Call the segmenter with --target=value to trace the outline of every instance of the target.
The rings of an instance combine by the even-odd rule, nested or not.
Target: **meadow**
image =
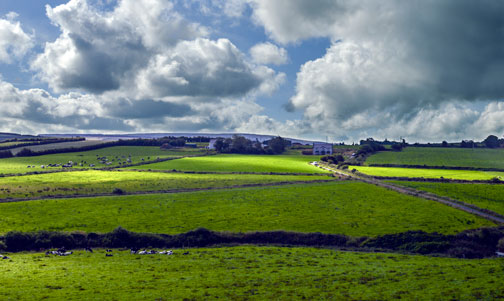
[[[78,251],[68,257],[46,256],[41,253],[21,253],[9,255],[13,259],[0,262],[2,268],[0,298],[4,300],[47,299],[51,300],[90,299],[123,300],[140,299],[157,300],[174,299],[183,300],[221,298],[239,300],[343,299],[348,300],[383,300],[398,299],[421,300],[466,300],[479,299],[490,300],[504,298],[503,281],[504,259],[482,259],[474,260],[377,253],[340,252],[328,249],[242,246],[232,247],[174,250],[174,255],[132,255],[127,251],[114,251],[112,257],[105,257],[105,250],[97,250],[93,253]],[[187,251],[189,255],[180,255]]]
[[[225,174],[192,174],[157,172],[119,171],[84,170],[80,171],[50,173],[0,178],[0,199],[11,198],[21,198],[60,195],[72,195],[112,193],[116,189],[120,189],[124,192],[155,191],[167,191],[187,189],[214,188],[256,184],[263,184],[325,180],[333,180],[327,175],[314,176],[292,175],[266,175],[244,174],[237,175]]]
[[[437,183],[420,182],[398,181],[390,181],[390,182],[404,186],[433,193],[439,195],[448,197],[462,201],[474,205],[481,208],[490,210],[500,214],[504,215],[504,185],[496,184],[483,184]]]
[[[396,177],[419,178],[427,178],[438,179],[442,178],[460,180],[490,180],[495,177],[504,178],[504,172],[483,171],[473,170],[460,170],[438,169],[403,168],[389,167],[379,167],[357,166],[349,166],[349,170],[355,169],[364,174],[372,176],[387,177]]]
[[[493,168],[504,169],[504,149],[499,149],[477,148],[473,149],[461,148],[440,148],[418,147],[406,147],[400,152],[379,152],[367,158],[366,165],[375,164],[387,164],[410,165],[445,166],[483,168]]]
[[[311,165],[308,163],[314,161],[319,160],[320,156],[286,155],[249,155],[226,154],[222,155],[217,155],[201,157],[185,158],[133,167],[130,168],[137,169],[170,170],[216,172],[248,172],[265,173],[269,172],[284,173],[325,173],[325,171]]]
[[[10,142],[0,142],[0,147],[12,147],[20,145],[32,143],[32,141],[12,141]]]
[[[181,157],[187,155],[196,155],[205,154],[206,151],[201,149],[190,149],[190,148],[167,150],[162,150],[158,147],[124,146],[118,146],[82,152],[76,152],[56,154],[28,157],[19,157],[0,159],[0,174],[24,173],[28,172],[54,170],[61,170],[63,167],[47,167],[43,169],[41,165],[57,164],[59,163],[64,164],[72,161],[77,164],[83,163],[83,166],[76,165],[72,168],[90,168],[89,165],[94,164],[96,168],[103,167],[115,167],[119,166],[119,160],[124,163],[131,154],[131,163],[142,163],[141,159],[148,160],[154,160],[158,157],[163,158],[172,158]],[[99,157],[107,157],[111,163],[110,165],[100,163]],[[36,166],[28,168],[27,165]]]
[[[465,212],[431,201],[401,194],[376,186],[359,182],[340,181],[336,182],[218,190],[181,193],[40,200],[0,204],[0,228],[3,233],[13,230],[26,231],[46,230],[61,231],[81,230],[88,232],[110,232],[119,225],[131,231],[176,234],[202,227],[212,230],[238,232],[281,230],[304,232],[316,232],[340,234],[355,236],[371,236],[415,230],[448,234],[458,233],[462,230],[494,225],[490,222]]]

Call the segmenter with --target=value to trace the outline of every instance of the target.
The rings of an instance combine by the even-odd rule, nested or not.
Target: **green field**
[[[13,141],[11,142],[0,142],[0,147],[11,147],[18,146],[31,143],[34,141]]]
[[[498,213],[504,215],[504,185],[490,184],[469,184],[447,183],[434,183],[418,182],[396,181],[390,181],[390,182],[424,191],[431,192],[438,195],[445,196],[471,204],[473,204],[481,208],[490,210]]]
[[[491,300],[504,298],[503,283],[504,259],[491,259],[473,260],[376,253],[339,252],[325,249],[303,248],[249,247],[244,247],[174,250],[174,255],[132,255],[127,251],[114,251],[112,257],[105,257],[105,250],[96,250],[92,254],[79,251],[67,257],[46,256],[40,253],[11,254],[12,261],[2,261],[0,300],[82,300],[86,299],[119,300],[145,299],[150,300],[199,300],[220,298],[238,300],[291,300],[295,299],[354,300],[386,300],[397,299],[420,300],[471,300],[476,299]],[[180,255],[185,251],[189,251],[189,255]]]
[[[0,204],[0,228],[3,233],[12,230],[26,231],[45,230],[82,230],[88,232],[108,232],[119,226],[135,232],[180,233],[202,227],[212,230],[238,232],[280,230],[347,234],[352,236],[377,235],[415,230],[423,230],[427,232],[456,233],[462,230],[494,225],[492,223],[478,217],[435,202],[404,195],[379,187],[364,182],[339,182],[209,191],[150,195],[141,195],[29,201]]]
[[[407,168],[382,167],[352,166],[348,166],[350,170],[355,169],[361,173],[373,176],[388,177],[426,178],[438,179],[441,178],[463,180],[489,180],[495,177],[504,178],[504,172],[474,171],[476,170],[459,170],[437,169],[429,169]]]
[[[74,166],[74,168],[89,168],[89,164],[95,164],[95,167],[109,167],[118,166],[119,159],[124,163],[130,154],[132,163],[142,163],[141,159],[148,160],[154,160],[158,157],[162,158],[177,157],[195,154],[202,154],[206,151],[199,149],[188,149],[162,150],[158,147],[118,146],[82,152],[64,153],[30,157],[19,157],[0,159],[0,174],[23,173],[36,171],[61,170],[63,167],[48,167],[42,170],[41,165],[56,164],[60,163],[63,164],[73,161],[75,163],[83,163],[83,167],[78,166]],[[112,165],[101,164],[97,158],[106,156]],[[35,168],[27,168],[28,165],[35,166]]]
[[[132,168],[141,169],[163,170],[198,171],[213,172],[252,172],[265,173],[269,172],[286,173],[322,173],[326,172],[307,163],[318,160],[321,156],[283,155],[247,155],[227,154],[225,155],[218,155],[201,157],[187,158],[150,164]]]
[[[65,172],[0,178],[0,198],[18,198],[59,195],[97,194],[102,193],[111,193],[116,187],[126,192],[149,191],[163,191],[187,189],[226,187],[241,185],[261,184],[323,180],[329,180],[334,179],[324,175],[316,176],[284,175],[266,175],[244,174],[237,175],[225,174],[192,174],[130,171],[109,171],[88,170],[84,171]]]
[[[496,149],[478,148],[474,149],[458,148],[439,148],[417,147],[408,147],[399,152],[380,152],[367,158],[366,164],[388,164],[411,165],[444,166],[464,167],[495,168],[504,169],[504,149]]]

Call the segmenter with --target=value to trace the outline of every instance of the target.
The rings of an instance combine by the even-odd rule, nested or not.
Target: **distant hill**
[[[13,139],[22,139],[31,138],[35,138],[38,136],[28,135],[23,135],[15,133],[12,133],[0,132],[0,141],[8,140]],[[48,135],[46,136],[50,136],[52,135]]]
[[[123,134],[51,134],[42,134],[39,136],[62,137],[68,138],[71,137],[84,137],[88,140],[94,140],[92,139],[103,140],[110,140],[110,141],[122,139],[133,139],[138,138],[151,139],[164,137],[168,136],[179,137],[194,137],[223,138],[230,138],[234,135],[244,136],[246,138],[250,140],[257,140],[261,142],[276,137],[275,135],[263,135],[244,133],[200,133],[188,132],[186,133],[145,133]],[[319,142],[321,141],[306,140],[284,137],[282,137],[293,142],[291,143],[311,144],[314,142]]]

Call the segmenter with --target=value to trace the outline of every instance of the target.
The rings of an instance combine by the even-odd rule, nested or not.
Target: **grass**
[[[180,233],[202,227],[218,231],[230,231],[237,232],[279,230],[310,232],[336,233],[357,236],[372,236],[414,230],[423,230],[427,232],[456,233],[462,230],[494,225],[489,221],[438,203],[400,194],[377,186],[358,182],[335,182],[325,183],[225,190],[182,193],[47,200],[0,204],[0,228],[3,233],[12,230],[26,231],[45,230],[82,230],[88,232],[108,232],[119,226],[135,232]]]
[[[391,181],[390,182],[417,189],[448,197],[468,203],[473,204],[481,208],[490,210],[498,213],[504,215],[504,185],[488,184],[470,184],[448,183],[436,183]]]
[[[402,168],[390,167],[378,167],[356,166],[349,166],[349,170],[355,169],[360,172],[371,176],[390,177],[424,178],[428,178],[437,179],[441,178],[463,180],[489,180],[495,177],[504,177],[504,172],[476,171],[478,170],[459,170],[437,169]]]
[[[474,149],[456,148],[439,148],[417,147],[408,147],[399,152],[380,152],[371,156],[366,160],[366,164],[389,164],[412,165],[442,166],[465,167],[492,168],[497,168],[504,169],[504,149],[496,149],[478,148]]]
[[[97,194],[102,193],[111,193],[116,187],[126,192],[171,190],[224,187],[252,184],[266,184],[284,182],[292,182],[322,180],[332,180],[328,176],[270,175],[263,175],[245,174],[241,175],[219,174],[194,174],[124,171],[108,171],[89,170],[85,171],[65,172],[47,174],[31,175],[19,177],[8,177],[0,178],[0,198],[18,198],[59,195]]]
[[[269,172],[286,173],[322,173],[326,172],[307,163],[318,160],[321,156],[283,155],[248,155],[226,154],[224,155],[218,155],[202,157],[186,158],[164,162],[150,164],[135,168],[159,170],[170,170],[174,169],[184,171],[233,172],[261,172],[265,173]]]
[[[158,157],[162,158],[177,157],[192,154],[203,154],[204,150],[191,149],[160,150],[159,147],[120,146],[82,152],[66,153],[29,157],[19,157],[0,159],[0,173],[8,174],[13,173],[23,173],[36,171],[61,170],[61,167],[48,168],[42,169],[41,165],[55,164],[60,163],[64,164],[70,161],[77,163],[83,163],[84,167],[74,166],[74,168],[89,168],[89,164],[95,164],[96,167],[107,167],[96,158],[106,156],[112,164],[108,167],[114,166],[118,166],[119,159],[124,163],[130,154],[132,163],[140,163],[142,158],[146,160],[154,160]],[[35,168],[27,168],[28,165],[35,166]]]
[[[12,141],[10,142],[0,142],[0,147],[5,147],[10,146],[14,147],[15,146],[20,146],[26,144],[32,143],[32,141]]]
[[[104,250],[96,250],[92,254],[79,251],[68,257],[45,256],[39,253],[12,254],[12,261],[2,261],[0,300],[34,300],[47,299],[52,300],[89,299],[124,300],[140,299],[155,300],[175,299],[199,300],[220,298],[238,300],[291,300],[295,299],[378,300],[404,299],[413,300],[466,300],[479,299],[490,300],[503,298],[502,277],[504,270],[504,259],[485,259],[473,260],[377,253],[340,252],[326,249],[262,247],[243,246],[238,247],[174,250],[175,255],[132,255],[127,251],[114,251],[112,257],[106,257]],[[185,251],[189,251],[189,255],[180,255]]]

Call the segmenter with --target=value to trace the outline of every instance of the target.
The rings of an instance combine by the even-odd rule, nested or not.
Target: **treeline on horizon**
[[[445,235],[437,233],[428,233],[421,231],[411,231],[374,237],[355,237],[338,234],[308,233],[278,231],[237,233],[212,231],[202,228],[176,235],[131,232],[123,228],[119,227],[108,233],[88,233],[80,231],[69,232],[53,231],[23,232],[15,231],[8,232],[0,239],[0,250],[11,252],[48,250],[54,248],[76,249],[93,248],[185,248],[248,244],[263,245],[330,247],[360,251],[393,251],[393,252],[443,256],[462,258],[482,258],[495,256],[497,251],[504,251],[504,227],[471,229],[454,235]]]
[[[390,146],[395,150],[400,150],[400,148],[408,146],[421,147],[447,147],[470,148],[495,148],[504,147],[504,138],[499,139],[496,135],[490,135],[481,142],[470,140],[463,140],[460,142],[451,142],[443,141],[440,143],[419,143],[417,142],[412,144],[408,143],[403,138],[401,142],[395,141],[390,141],[386,139],[383,141],[375,140],[372,138],[368,138],[364,140],[360,140],[360,145],[371,145]],[[385,150],[385,147],[382,148]],[[394,145],[396,148],[394,149]]]
[[[280,154],[284,152],[286,147],[291,146],[291,141],[285,139],[279,136],[263,142],[262,143],[257,140],[253,141],[242,136],[235,135],[231,138],[219,138],[215,140],[214,146],[216,151],[220,153],[254,154]]]

